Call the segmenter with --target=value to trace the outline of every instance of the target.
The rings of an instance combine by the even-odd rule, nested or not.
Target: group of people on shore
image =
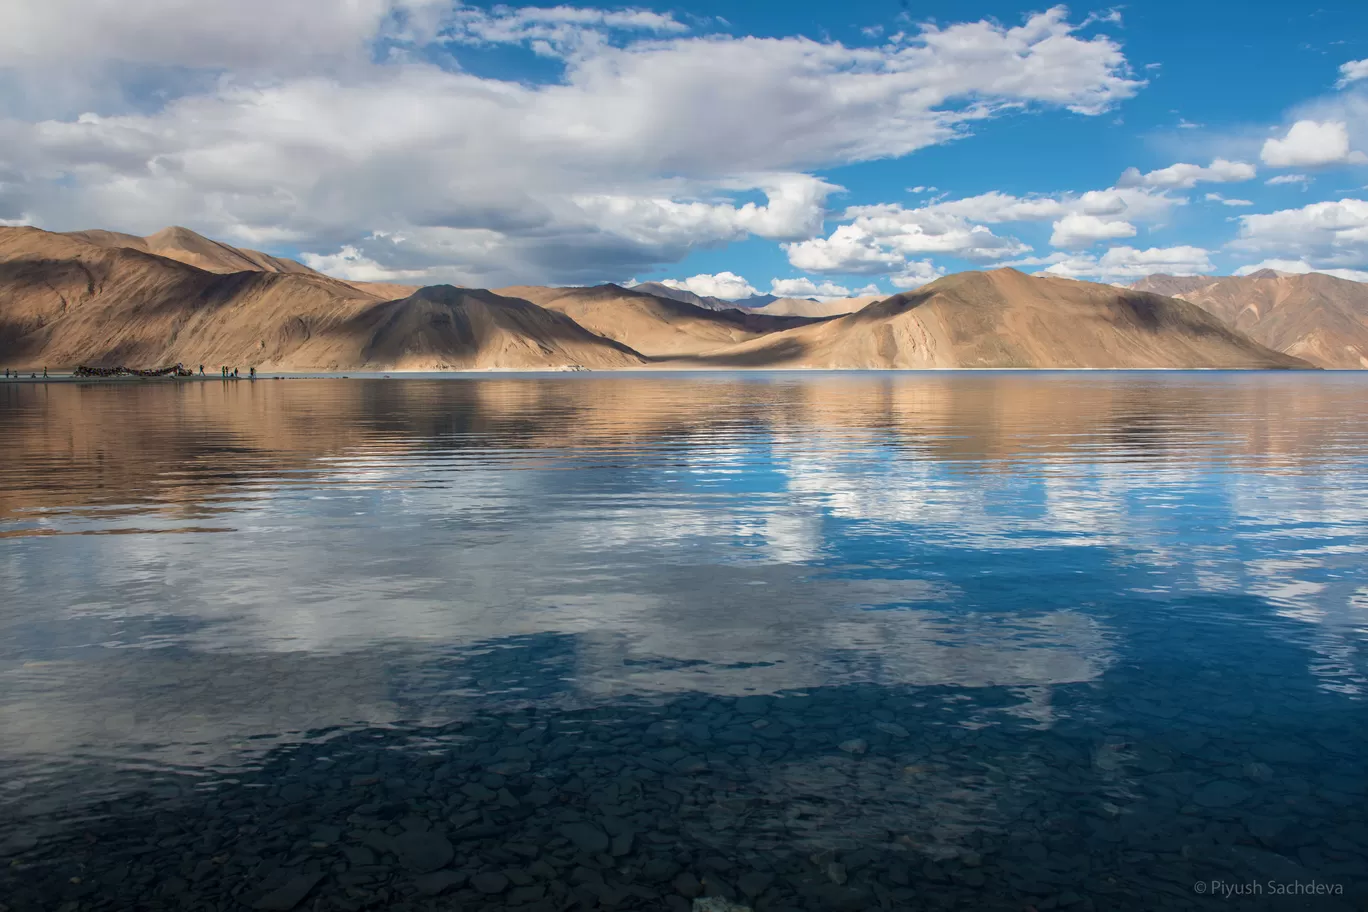
[[[222,379],[240,379],[239,373],[239,369],[235,367],[221,366],[221,375]],[[251,367],[249,370],[249,379],[255,380],[257,375],[256,367]],[[203,363],[199,367],[199,375],[205,376],[205,369]]]
[[[243,378],[238,376],[238,368],[232,368],[224,364],[219,370],[225,380],[240,380]],[[17,369],[4,368],[4,380],[19,380],[22,376]],[[256,368],[248,368],[248,380],[256,380]],[[48,368],[43,368],[42,373],[42,379],[48,380]],[[29,380],[38,380],[37,373],[30,373]],[[204,365],[200,364],[200,377],[204,376]],[[183,371],[182,376],[190,376],[190,371]],[[182,368],[178,363],[176,369]]]

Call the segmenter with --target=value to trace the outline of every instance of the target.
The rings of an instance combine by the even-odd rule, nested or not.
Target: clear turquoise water
[[[1356,374],[903,374],[599,375],[0,386],[0,856],[0,901],[12,908],[547,908],[687,909],[697,896],[722,896],[757,909],[1368,908],[1368,377]]]

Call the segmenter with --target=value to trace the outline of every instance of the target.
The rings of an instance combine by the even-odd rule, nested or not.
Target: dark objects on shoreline
[[[180,363],[169,367],[150,369],[139,369],[122,366],[107,368],[93,367],[85,365],[78,366],[73,372],[74,377],[103,377],[124,376],[147,377],[164,377],[168,376],[183,377],[193,376],[193,372],[185,368]]]

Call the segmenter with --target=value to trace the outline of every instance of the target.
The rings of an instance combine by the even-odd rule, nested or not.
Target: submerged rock
[[[311,874],[299,874],[292,877],[280,887],[266,894],[255,903],[253,908],[265,912],[287,912],[297,906],[322,878],[322,874],[315,873]]]
[[[720,897],[700,897],[693,900],[692,907],[692,912],[752,912],[751,908]]]

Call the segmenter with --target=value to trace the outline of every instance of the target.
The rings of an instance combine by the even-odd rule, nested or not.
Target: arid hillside
[[[541,306],[564,314],[594,333],[617,341],[649,357],[672,357],[700,354],[780,331],[812,323],[810,319],[745,312],[733,309],[717,311],[611,284],[584,288],[563,288],[532,286],[514,286],[496,290],[500,294],[525,299]]]
[[[1199,307],[1171,298],[1067,279],[1029,276],[1011,268],[985,272],[968,272],[946,277],[913,292],[896,295],[853,314],[767,336],[696,359],[697,364],[719,366],[845,368],[1234,368],[1307,367],[1306,362],[1265,348],[1234,331]]]
[[[818,318],[842,315],[856,312],[873,303],[883,300],[886,296],[873,295],[857,297],[833,299],[820,302],[804,298],[780,298],[760,308],[756,308],[756,312],[778,316],[798,316]]]
[[[883,299],[855,298],[824,302],[780,298],[761,308],[715,310],[634,288],[513,286],[492,291],[444,285],[423,288],[343,282],[277,256],[227,246],[180,228],[143,238],[100,231],[59,234],[21,226],[0,229],[0,364],[65,368],[86,365],[148,367],[175,364],[309,370],[608,369],[651,366],[705,368],[1229,368],[1368,366],[1363,285],[1319,275],[1256,274],[1239,280],[1151,276],[1148,287],[1170,289],[1188,299],[1002,269],[948,276],[918,290]]]
[[[1261,270],[1247,276],[1193,277],[1149,276],[1132,287],[1156,286],[1173,288],[1171,294],[1199,306],[1265,346],[1301,358],[1323,368],[1368,368],[1368,284],[1342,279],[1320,273],[1292,274]]]
[[[172,226],[146,237],[98,229],[66,233],[68,237],[105,247],[133,249],[182,262],[212,273],[228,273],[248,271],[310,275],[318,276],[322,274],[292,259],[277,257],[254,250],[234,247],[206,237],[184,227]],[[369,282],[346,282],[356,288],[385,299],[397,299],[411,294],[422,286]]]
[[[642,359],[620,345],[586,331],[562,315],[487,292],[436,286],[393,302],[317,273],[254,271],[216,273],[134,248],[94,244],[78,236],[55,234],[32,228],[0,228],[0,363],[55,366],[98,365],[162,366],[179,362],[192,365],[331,370],[408,368],[622,366],[640,363]]]

